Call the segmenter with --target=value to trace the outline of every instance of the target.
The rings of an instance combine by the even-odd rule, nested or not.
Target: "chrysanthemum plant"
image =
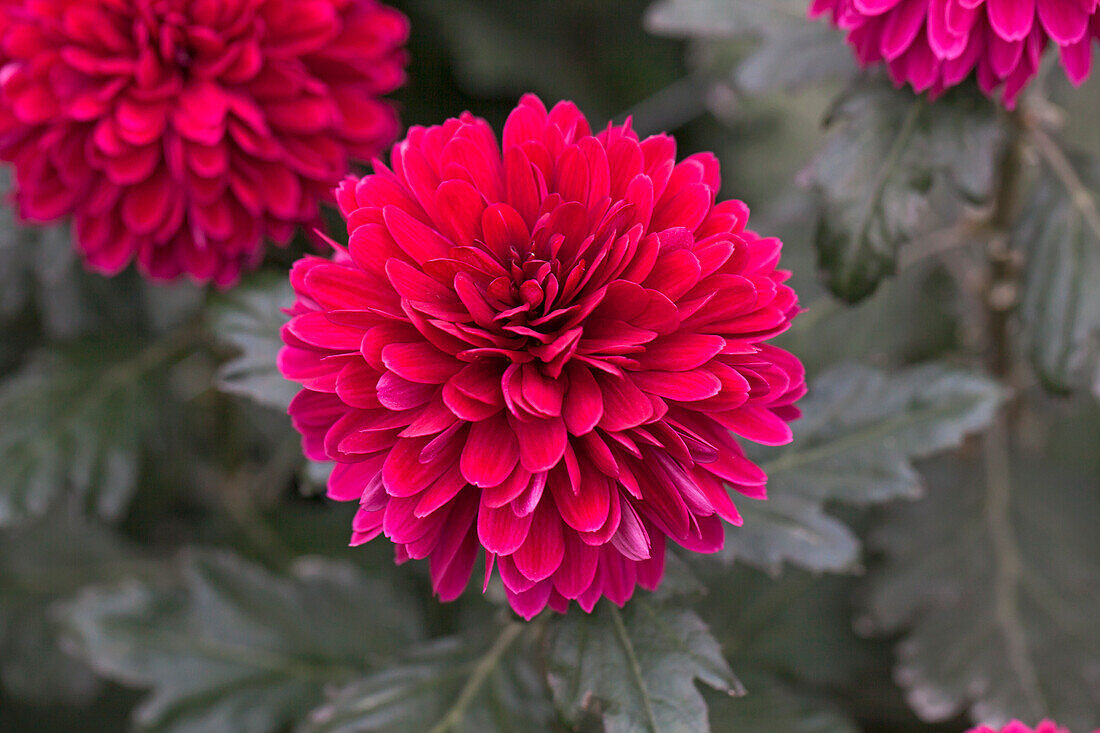
[[[505,0],[427,0],[391,8],[375,0],[0,0],[0,152],[12,184],[0,245],[0,608],[0,729],[208,731],[577,732],[1086,733],[1099,726],[1100,492],[1100,190],[1099,87],[1090,75],[1100,24],[1097,0],[680,0],[519,4]]]

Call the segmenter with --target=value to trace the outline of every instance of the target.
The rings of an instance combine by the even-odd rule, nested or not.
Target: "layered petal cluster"
[[[976,73],[978,84],[987,95],[1001,88],[1006,107],[1013,108],[1021,91],[1037,73],[1042,53],[1051,40],[1058,47],[1062,64],[1072,82],[1080,85],[1091,71],[1093,39],[1100,37],[1100,0],[812,0],[809,11],[811,18],[829,13],[835,25],[848,32],[848,40],[862,66],[885,62],[898,85],[908,83],[918,92],[928,91],[935,96]]]
[[[318,204],[347,173],[349,156],[369,160],[397,137],[400,127],[393,105],[379,97],[403,83],[408,22],[398,11],[369,0],[0,0],[0,158],[14,165],[18,210],[27,221],[48,222],[72,216],[74,241],[92,268],[114,274],[136,258],[143,273],[162,280],[185,274],[225,286],[260,259],[264,235],[285,243],[298,225],[317,220]]]
[[[1013,720],[1002,728],[998,729],[983,725],[971,729],[966,733],[1071,733],[1066,729],[1049,720],[1044,720],[1038,723],[1037,727],[1032,728],[1017,720]],[[1094,733],[1100,733],[1099,730]]]
[[[799,360],[765,341],[787,329],[799,307],[784,271],[776,270],[782,243],[747,230],[748,210],[740,201],[716,202],[720,170],[713,154],[696,154],[676,163],[674,139],[664,134],[640,140],[628,123],[593,135],[584,116],[568,101],[547,110],[536,97],[526,95],[507,120],[500,145],[487,122],[467,114],[438,126],[414,129],[392,149],[391,170],[376,161],[374,175],[342,183],[336,197],[348,223],[349,243],[332,258],[307,257],[290,274],[297,297],[278,365],[285,376],[304,385],[289,409],[309,457],[337,461],[328,486],[331,498],[359,502],[353,545],[383,534],[396,545],[397,560],[428,558],[433,585],[441,599],[455,599],[468,583],[476,558],[485,550],[485,585],[497,571],[514,609],[528,619],[548,605],[562,611],[575,599],[587,611],[604,595],[621,606],[639,585],[654,589],[663,574],[666,537],[692,551],[712,552],[722,548],[725,522],[742,522],[726,488],[763,500],[767,476],[742,453],[734,434],[765,444],[785,444],[805,385]]]

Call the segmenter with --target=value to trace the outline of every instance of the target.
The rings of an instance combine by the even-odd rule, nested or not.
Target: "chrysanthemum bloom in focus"
[[[485,585],[496,567],[514,610],[530,619],[548,604],[563,611],[573,598],[590,611],[602,595],[623,605],[637,586],[656,588],[663,573],[666,536],[689,550],[711,553],[723,547],[724,522],[742,522],[726,488],[763,500],[766,475],[745,457],[733,434],[766,444],[787,443],[804,387],[803,369],[795,357],[764,342],[787,328],[797,309],[796,296],[777,267],[782,243],[747,230],[748,209],[737,200],[717,203],[719,165],[712,154],[692,155],[677,165],[673,138],[662,134],[640,141],[627,122],[594,135],[574,104],[562,101],[549,114],[539,99],[528,95],[510,115],[500,145],[486,122],[468,114],[435,127],[414,129],[392,151],[392,171],[376,162],[374,175],[341,184],[336,199],[348,222],[350,245],[332,260],[308,256],[290,274],[298,299],[283,335],[280,369],[304,387],[289,409],[310,458],[338,461],[328,486],[331,498],[361,503],[354,522],[353,545],[383,534],[396,544],[397,561],[428,558],[435,591],[446,601],[462,593],[482,548],[486,556]]]
[[[1021,91],[1037,73],[1041,56],[1050,40],[1057,46],[1066,72],[1072,82],[1080,85],[1090,74],[1093,42],[1100,27],[1097,11],[1100,0],[812,0],[809,11],[811,18],[830,13],[834,24],[848,32],[848,40],[862,66],[884,61],[897,84],[909,83],[917,92],[929,91],[934,96],[963,81],[976,71],[978,83],[986,95],[1002,88],[1005,106],[1013,108]]]
[[[136,258],[143,272],[161,280],[184,274],[225,286],[261,258],[264,235],[285,244],[299,224],[316,222],[319,204],[346,173],[349,156],[368,160],[396,138],[400,125],[392,105],[379,97],[403,83],[408,23],[402,14],[373,0],[0,0],[0,157],[14,164],[17,202],[22,218],[39,223],[73,217],[75,243],[93,269],[114,274]]]
[[[1000,729],[996,729],[983,725],[971,729],[966,733],[1070,733],[1067,729],[1060,726],[1049,720],[1042,720],[1034,729],[1025,725],[1017,720],[1013,720]],[[1094,733],[1100,733],[1099,730]]]

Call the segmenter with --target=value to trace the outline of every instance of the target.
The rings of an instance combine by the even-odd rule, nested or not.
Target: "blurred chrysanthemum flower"
[[[971,729],[966,733],[1071,733],[1066,729],[1049,720],[1044,720],[1038,723],[1036,727],[1032,728],[1017,720],[1013,720],[1002,728],[998,729],[983,725]],[[1094,733],[1100,733],[1099,730]]]
[[[1013,108],[1021,91],[1037,73],[1042,52],[1051,40],[1058,47],[1066,73],[1074,84],[1081,84],[1090,74],[1093,39],[1100,35],[1100,17],[1097,13],[1100,0],[812,0],[809,11],[811,18],[830,13],[834,24],[845,31],[860,63],[865,66],[884,61],[897,84],[909,83],[917,92],[930,91],[934,96],[960,83],[976,71],[978,83],[987,95],[1002,88],[1005,106]]]
[[[568,101],[547,110],[535,96],[526,96],[507,119],[501,147],[487,122],[468,114],[431,128],[415,127],[392,151],[392,171],[376,162],[374,175],[341,184],[336,199],[348,222],[349,246],[329,260],[310,256],[295,264],[291,277],[298,299],[283,333],[282,373],[304,386],[289,408],[309,458],[338,461],[328,486],[331,498],[361,503],[354,524],[353,545],[383,534],[397,545],[397,561],[428,558],[434,588],[443,600],[461,595],[482,548],[486,554],[486,586],[496,566],[513,608],[528,619],[548,605],[564,611],[572,598],[589,611],[602,595],[623,605],[638,585],[654,589],[663,575],[666,537],[692,551],[713,552],[723,547],[724,522],[741,523],[726,487],[759,500],[765,497],[766,474],[744,456],[734,435],[769,445],[787,443],[804,387],[803,367],[794,356],[764,342],[787,329],[799,307],[784,271],[776,270],[782,243],[747,230],[748,210],[739,200],[717,203],[719,167],[713,154],[693,155],[676,164],[674,139],[664,134],[639,140],[628,123],[592,135],[585,117]]]
[[[73,216],[75,242],[92,268],[114,274],[136,258],[143,272],[161,280],[185,274],[225,286],[261,258],[264,236],[284,243],[299,225],[317,220],[318,204],[347,172],[348,156],[369,159],[395,139],[400,125],[391,103],[378,98],[403,83],[408,22],[398,11],[371,0],[0,0],[0,157],[14,164],[18,208],[25,219],[42,223]]]

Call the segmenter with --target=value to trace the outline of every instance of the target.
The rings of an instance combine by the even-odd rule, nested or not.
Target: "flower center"
[[[548,262],[529,254],[524,261],[514,260],[511,266],[511,283],[509,287],[509,295],[514,305],[513,310],[528,321],[543,315],[554,305],[553,301],[557,294],[557,262]]]
[[[173,0],[147,0],[140,4],[139,17],[134,29],[143,56],[155,57],[164,70],[174,70],[186,78],[195,57],[195,51],[188,30],[192,22]]]

